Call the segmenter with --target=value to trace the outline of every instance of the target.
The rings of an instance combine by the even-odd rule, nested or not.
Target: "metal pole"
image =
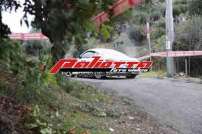
[[[169,56],[169,54],[172,50],[172,47],[174,39],[174,30],[173,15],[173,5],[172,7],[173,1],[171,0],[166,0],[166,46],[167,56],[166,60],[167,68],[167,76],[169,77],[173,77],[174,75],[174,62],[173,58]]]
[[[152,53],[151,44],[150,31],[150,25],[148,21],[147,23],[147,36],[149,48],[150,58],[150,62],[152,60],[151,53]]]
[[[188,61],[186,57],[185,58],[185,73],[187,77],[188,75]]]

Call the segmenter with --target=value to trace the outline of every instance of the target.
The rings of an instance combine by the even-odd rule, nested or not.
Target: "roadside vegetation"
[[[166,77],[166,71],[161,70],[159,71],[151,71],[142,73],[138,76],[141,78],[162,78]]]
[[[25,133],[37,133],[46,134],[78,133],[88,133],[88,126],[93,127],[92,133],[107,133],[106,128],[99,128],[98,125],[102,120],[97,117],[106,116],[100,107],[96,108],[92,103],[97,103],[101,105],[108,104],[110,101],[110,96],[96,90],[92,87],[84,85],[80,83],[67,80],[62,80],[62,77],[57,77],[53,75],[49,74],[49,68],[45,69],[41,69],[42,62],[46,62],[48,67],[49,58],[44,59],[39,57],[31,57],[25,54],[25,51],[19,43],[4,39],[1,43],[0,48],[1,65],[0,68],[1,72],[0,77],[0,98],[1,98],[0,107],[1,116],[0,121],[0,132],[4,134],[16,132],[20,134]],[[13,116],[19,119],[13,121],[12,116]],[[16,105],[24,107],[18,109]],[[24,126],[20,129],[17,125]],[[11,113],[8,113],[8,108]]]
[[[94,88],[85,84],[67,79],[59,75],[53,75],[49,74],[49,70],[56,60],[64,56],[67,50],[74,46],[74,51],[70,52],[77,57],[80,52],[90,47],[89,42],[111,43],[124,32],[123,27],[125,22],[129,23],[131,30],[127,34],[134,47],[138,45],[141,55],[148,51],[146,44],[146,35],[144,32],[144,27],[147,21],[151,22],[152,30],[152,51],[164,51],[165,33],[165,25],[164,21],[165,13],[164,1],[160,0],[147,0],[145,4],[128,12],[122,16],[115,18],[111,18],[112,22],[101,25],[99,33],[90,20],[93,15],[107,9],[114,1],[110,0],[96,2],[98,1],[78,0],[77,2],[58,0],[45,1],[39,0],[33,0],[34,4],[28,0],[25,0],[24,7],[24,16],[22,22],[28,24],[27,14],[32,14],[35,18],[31,25],[40,31],[50,39],[50,42],[19,42],[11,41],[8,37],[10,31],[8,26],[2,22],[2,11],[8,11],[19,8],[20,4],[14,0],[2,0],[0,3],[0,95],[0,134],[7,134],[13,133],[18,134],[99,134],[104,134],[113,133],[117,134],[130,133],[151,133],[160,134],[164,133],[169,134],[176,133],[171,128],[162,126],[150,116],[139,110],[139,108],[132,104],[130,99],[119,97]],[[176,35],[175,50],[201,50],[202,29],[201,24],[201,0],[197,0],[191,3],[187,3],[182,0],[176,0],[174,9],[176,25]],[[190,58],[190,75],[196,76],[201,74],[201,58]],[[164,59],[156,59],[154,70],[162,70],[165,68]],[[156,73],[152,72],[146,74],[142,77],[148,77],[152,75],[162,76],[164,73],[160,71]],[[181,65],[183,59],[179,59],[177,62]],[[126,45],[120,41],[119,45]],[[184,68],[178,68],[180,72]]]

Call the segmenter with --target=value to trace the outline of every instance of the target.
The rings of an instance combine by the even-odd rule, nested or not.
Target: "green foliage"
[[[76,81],[59,81],[61,82],[60,84],[65,91],[71,95],[81,100],[87,101],[89,102],[93,102],[100,101],[105,102],[109,101],[109,98],[103,93],[98,91],[92,87],[91,86],[87,86],[82,83],[80,83]]]
[[[10,69],[14,74],[17,74],[22,71],[24,67],[24,63],[25,59],[24,60],[24,55],[21,48],[20,47],[20,46],[17,42],[13,42],[9,40],[5,39],[3,39],[0,43],[0,60],[2,66],[3,64],[4,68],[6,68]]]
[[[166,38],[164,34],[163,36],[162,36],[156,40],[155,44],[154,45],[154,49],[156,52],[160,52],[165,50],[165,46]]]
[[[133,11],[132,17],[135,19],[132,19],[132,22],[135,24],[140,25],[144,25],[146,23],[147,17],[148,15],[146,11],[145,13],[144,9],[142,10],[141,8],[137,8],[135,11],[134,13]]]
[[[183,0],[175,0],[173,6],[173,13],[174,17],[177,17],[181,15],[182,14],[186,14],[188,10],[187,1]]]
[[[192,15],[202,15],[202,1],[200,0],[192,0],[188,2],[189,6],[188,10],[189,8],[189,14]]]
[[[41,29],[44,34],[48,36],[51,42],[53,42],[54,47],[53,48],[52,55],[56,58],[55,60],[64,56],[64,52],[63,47],[66,45],[62,42],[66,40],[71,41],[74,37],[75,41],[75,44],[78,45],[85,43],[85,40],[84,40],[86,32],[93,32],[94,30],[92,22],[90,22],[90,18],[98,11],[105,10],[107,6],[113,2],[113,0],[101,1],[98,2],[94,0],[93,1],[87,0],[76,0],[78,1],[73,0],[69,1],[57,0],[58,1],[53,0],[49,0],[44,2],[38,1],[34,1],[35,5],[30,9],[25,11],[27,11],[31,14],[34,10],[35,20],[33,21],[33,25]]]
[[[37,105],[36,104],[33,108],[33,111],[31,115],[29,116],[28,117],[26,121],[26,124],[25,124],[28,129],[32,130],[36,133],[41,134],[63,134],[67,133],[67,129],[66,131],[63,125],[64,123],[60,120],[53,122],[49,122],[43,114],[42,115],[41,108]],[[58,112],[57,110],[56,112],[50,113],[48,113],[52,115],[49,115],[52,120],[61,118],[61,116]],[[54,126],[55,125],[57,126]]]
[[[86,132],[85,128],[81,127],[82,126],[86,126],[89,131],[88,132],[88,133],[93,134],[110,134],[110,132],[108,130],[101,128],[103,126],[100,126],[100,118],[96,118],[89,114],[82,112],[77,111],[78,112],[71,113],[69,113],[65,116],[67,116],[68,120],[66,120],[65,125],[65,127],[71,129],[75,129],[75,134],[81,134],[85,132]]]
[[[135,27],[131,27],[130,31],[129,29],[129,34],[128,34],[130,41],[131,39],[134,43],[135,41],[135,44],[139,46],[143,44],[142,43],[146,38],[146,36],[144,32],[144,27],[138,26],[133,26]]]
[[[165,8],[162,2],[159,1],[161,0],[154,1],[156,0],[147,0],[145,3],[134,9],[134,11],[132,15],[133,16],[132,21],[135,24],[142,25],[146,24],[146,22],[154,23],[152,22],[157,21],[158,21],[163,14],[163,12]]]
[[[6,83],[5,85],[4,81],[0,81],[0,96],[6,95],[9,89],[8,90]]]
[[[165,47],[165,21],[162,17],[159,21],[155,22],[151,28],[152,29],[151,32],[151,39],[153,43],[152,44],[152,49],[157,52],[164,51],[165,49],[164,45]]]
[[[29,56],[29,55],[34,56],[46,55],[50,53],[50,49],[52,45],[47,41],[45,40],[46,41],[39,40],[41,41],[27,41],[23,43],[23,46],[25,49],[26,54]]]
[[[38,104],[34,105],[32,111],[31,115],[26,118],[25,123],[28,129],[36,133],[45,134],[64,134],[68,133],[71,129],[75,129],[75,134],[79,134],[85,132],[88,126],[89,131],[93,134],[100,134],[107,133],[106,128],[102,128],[99,124],[102,123],[104,118],[99,118],[97,117],[100,111],[96,105],[90,105],[96,103],[101,105],[104,103],[108,104],[109,99],[108,96],[103,93],[98,91],[91,87],[87,86],[75,81],[63,81],[62,87],[56,86],[52,93],[56,95],[56,98],[51,102],[53,103],[47,102],[48,103]],[[89,108],[94,110],[95,113],[88,112],[83,110]],[[42,100],[44,102],[48,100]],[[46,97],[50,97],[49,95]],[[89,105],[89,107],[86,106]]]
[[[193,16],[192,18],[187,21],[181,23],[176,26],[176,42],[175,49],[178,50],[201,50],[202,48],[202,44],[201,46],[202,40],[202,17],[198,16]]]
[[[11,87],[13,88],[17,88],[17,91],[15,91],[15,95],[16,99],[22,102],[37,102],[46,99],[50,100],[54,97],[49,93],[51,92],[46,91],[46,87],[45,80],[47,84],[50,80],[52,84],[53,78],[47,78],[48,71],[48,68],[46,68],[45,72],[41,72],[40,65],[43,64],[50,64],[48,61],[49,59],[47,55],[43,55],[39,56],[39,59],[38,59],[31,57],[27,57],[24,52],[22,47],[19,43],[4,39],[0,44],[0,59],[1,67],[0,65],[1,70],[4,69],[4,71],[11,72],[15,77],[16,75],[16,80],[18,83],[17,87]],[[49,98],[44,94],[50,94]],[[12,94],[7,94],[8,96]],[[11,76],[8,77],[12,77],[12,74]]]
[[[192,16],[187,19],[187,20],[177,24],[176,29],[176,40],[174,46],[174,50],[179,50],[192,51],[190,50],[197,51],[202,50],[202,17],[200,16]],[[202,73],[201,67],[200,66],[202,62],[200,57],[187,57],[188,60],[190,65],[189,67],[191,71],[189,73],[190,76],[194,76],[197,77],[201,75]],[[184,58],[177,58],[176,61],[178,66],[177,67],[177,71],[179,72],[183,72],[184,70]]]
[[[157,78],[161,78],[166,77],[166,71],[164,70],[158,70],[156,71],[152,71],[146,72],[141,74],[140,77],[145,78],[152,78],[156,77]]]
[[[132,12],[133,14],[132,9],[130,9],[126,11],[122,14],[118,16],[114,17],[111,18],[111,22],[114,23],[112,22],[117,23],[123,23],[127,21],[130,21],[131,20]]]
[[[112,27],[111,27],[108,25],[103,24],[101,27],[100,32],[102,36],[104,42],[106,42],[110,40],[112,33]]]

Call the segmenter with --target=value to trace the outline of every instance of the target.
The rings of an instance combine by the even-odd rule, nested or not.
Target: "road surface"
[[[172,127],[178,131],[182,134],[202,134],[202,84],[192,83],[187,83],[186,81],[170,79],[145,78],[144,78],[139,78],[135,79],[115,79],[107,80],[85,79],[76,79],[84,82],[106,90],[112,90],[117,91],[119,95],[128,97],[134,100],[135,104],[141,107],[145,111],[150,114],[155,118],[161,123]]]

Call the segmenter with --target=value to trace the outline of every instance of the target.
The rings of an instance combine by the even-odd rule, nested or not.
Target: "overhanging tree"
[[[53,44],[52,51],[53,56],[55,61],[64,56],[65,52],[65,44],[68,42],[74,41],[78,49],[85,41],[86,33],[89,32],[93,33],[95,30],[94,26],[90,18],[97,13],[108,8],[115,0],[25,0],[24,4],[23,2],[24,14],[23,20],[28,26],[28,14],[33,15],[34,19],[31,24],[36,28],[41,29],[42,33],[48,37]],[[0,2],[1,11],[11,9],[14,7],[16,9],[21,6],[14,0],[4,0]],[[2,22],[1,18],[0,22]]]
[[[8,26],[2,22],[2,11],[7,10],[13,10],[11,9],[17,10],[18,8],[19,6],[20,8],[20,4],[13,0],[1,0],[0,3],[0,42],[1,40],[1,39],[6,38],[7,38],[7,36],[10,32],[10,30]]]

